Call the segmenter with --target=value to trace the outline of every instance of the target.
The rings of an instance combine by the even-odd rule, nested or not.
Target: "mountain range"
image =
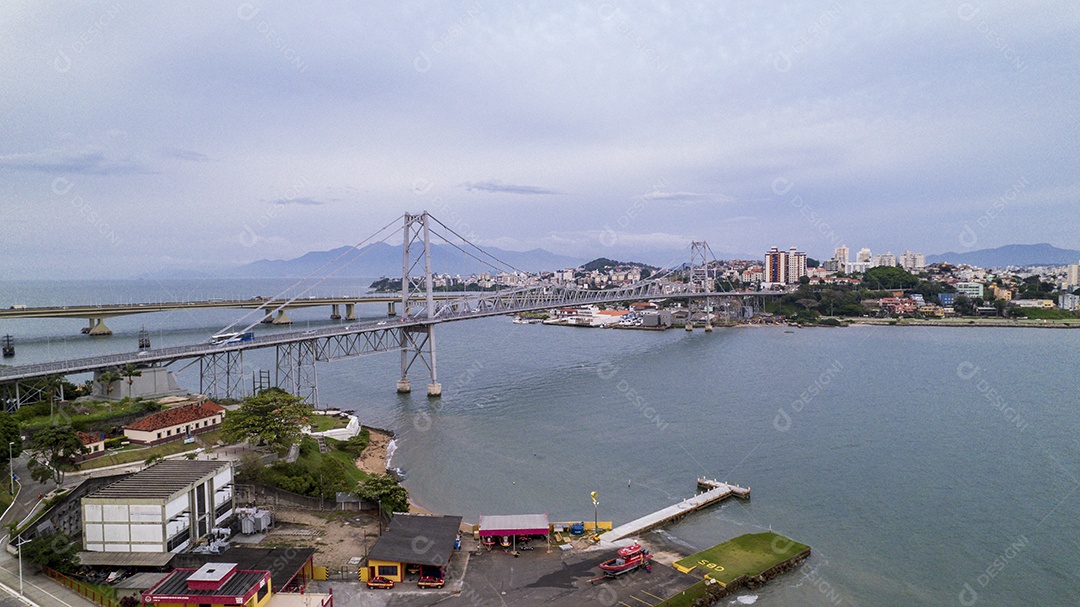
[[[326,274],[354,259],[334,276],[343,277],[402,276],[402,246],[376,243],[355,250],[346,246],[326,251],[309,252],[297,258],[285,260],[262,260],[237,267],[228,273],[234,277],[252,278],[303,277],[323,267],[319,274]],[[503,263],[470,250],[471,256],[452,246],[444,244],[431,244],[431,263],[433,272],[466,275],[484,272],[497,273],[508,266],[529,272],[577,267],[587,260],[552,253],[543,249],[520,252],[504,250],[496,247],[484,247],[486,251]]]
[[[1028,244],[1007,245],[990,249],[984,249],[961,253],[949,252],[938,255],[928,255],[926,259],[927,263],[936,263],[965,264],[985,268],[1012,266],[1061,265],[1077,263],[1080,259],[1080,251],[1059,248],[1046,243]]]

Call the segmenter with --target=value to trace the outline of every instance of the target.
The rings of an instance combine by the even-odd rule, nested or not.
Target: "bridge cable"
[[[258,313],[285,296],[288,292],[296,288],[316,274],[335,263],[347,255],[353,253],[400,220],[399,217],[395,219],[360,242],[354,245],[331,260],[326,262],[256,308],[236,320],[217,333],[225,333],[251,316]],[[318,282],[290,298],[268,313],[272,314],[280,310],[346,267],[351,264],[371,250],[371,248],[364,250],[330,274],[322,278]],[[245,327],[241,332],[246,332],[262,321],[260,320]],[[399,232],[402,228],[398,228],[381,241],[384,242]]]

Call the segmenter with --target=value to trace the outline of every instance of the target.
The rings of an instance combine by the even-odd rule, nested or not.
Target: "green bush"
[[[126,437],[120,436],[122,437],[118,437],[110,438],[106,439],[104,445],[106,449],[116,449],[121,447],[123,442],[127,440]]]
[[[336,441],[335,447],[340,450],[360,458],[370,441],[370,433],[367,428],[363,428],[358,434],[345,441]]]

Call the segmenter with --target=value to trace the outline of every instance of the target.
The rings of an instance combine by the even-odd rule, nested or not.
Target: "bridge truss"
[[[394,322],[370,321],[312,331],[279,333],[244,342],[227,344],[201,344],[16,367],[0,367],[0,399],[9,410],[41,398],[41,380],[52,377],[88,372],[99,373],[132,364],[142,366],[168,366],[182,360],[198,362],[200,392],[215,398],[242,398],[248,394],[243,354],[245,350],[275,347],[274,384],[318,406],[317,363],[355,358],[376,353],[400,351],[400,375],[396,387],[399,392],[411,391],[410,377],[427,376],[427,394],[433,398],[442,394],[437,379],[435,325],[447,322],[557,308],[670,298],[702,299],[710,315],[716,303],[724,314],[737,315],[747,301],[759,301],[783,292],[715,292],[708,275],[704,243],[693,243],[689,283],[674,282],[662,277],[610,289],[590,289],[548,282],[490,292],[478,292],[451,299],[435,299],[430,258],[431,223],[435,219],[425,212],[417,215],[405,214],[400,316]]]

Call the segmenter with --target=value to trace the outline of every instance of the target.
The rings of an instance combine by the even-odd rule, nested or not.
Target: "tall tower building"
[[[791,247],[787,255],[787,269],[786,284],[794,284],[798,283],[801,277],[806,275],[806,253],[797,251],[795,247]]]
[[[872,261],[872,254],[869,248],[863,247],[857,254],[856,261],[868,263]]]
[[[787,254],[774,246],[765,255],[765,266],[764,270],[766,283],[786,283],[787,271]]]
[[[845,245],[841,245],[835,249],[835,251],[833,259],[837,261],[842,266],[848,263],[849,259],[849,248]]]

